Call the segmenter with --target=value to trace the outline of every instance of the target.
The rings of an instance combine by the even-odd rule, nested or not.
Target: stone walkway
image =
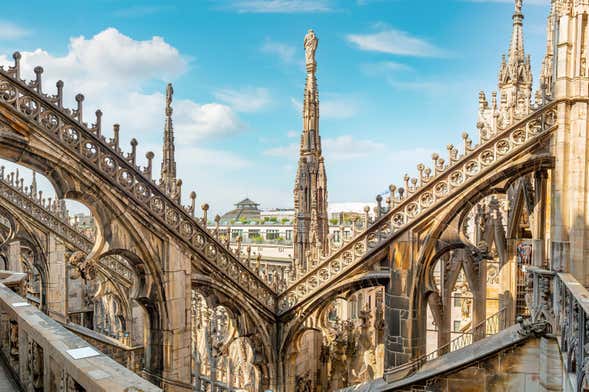
[[[0,357],[0,392],[19,392],[20,390],[14,383],[12,378],[2,359]]]

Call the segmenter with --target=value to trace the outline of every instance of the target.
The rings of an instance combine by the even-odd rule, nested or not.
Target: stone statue
[[[171,116],[172,112],[171,103],[172,105],[173,93],[174,93],[172,84],[168,82],[166,90],[166,114],[167,116]]]
[[[315,65],[315,54],[317,47],[318,43],[318,39],[312,29],[309,29],[304,39],[305,55],[306,65]]]
[[[522,6],[523,0],[515,0],[515,9],[516,13],[521,13],[522,11]]]
[[[87,259],[85,254],[81,251],[77,251],[72,253],[68,261],[70,265],[70,277],[72,280],[76,280],[81,277],[86,281],[94,279],[95,275],[95,267],[93,263]]]

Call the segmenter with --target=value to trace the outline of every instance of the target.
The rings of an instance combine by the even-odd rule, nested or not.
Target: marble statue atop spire
[[[174,93],[173,87],[171,83],[168,83],[166,90],[166,117],[170,117],[172,115],[173,111],[172,107],[171,107],[173,96],[173,91]]]
[[[304,39],[305,55],[305,59],[307,67],[316,65],[315,54],[318,44],[318,39],[312,29],[309,29]]]

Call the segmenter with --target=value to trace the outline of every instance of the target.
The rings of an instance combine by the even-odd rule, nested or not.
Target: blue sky
[[[474,138],[479,90],[494,91],[501,54],[508,50],[513,1],[403,0],[207,0],[164,2],[144,1],[53,1],[51,7],[40,1],[4,3],[0,24],[0,63],[8,63],[13,50],[22,51],[26,77],[31,77],[33,65],[45,66],[45,90],[52,91],[56,79],[64,79],[70,104],[78,91],[86,95],[86,121],[91,122],[94,108],[101,107],[106,123],[120,122],[125,149],[132,136],[139,140],[139,151],[153,150],[158,160],[161,156],[165,83],[172,81],[175,91],[175,118],[179,176],[184,180],[184,195],[195,189],[199,203],[207,201],[215,212],[222,212],[247,195],[267,208],[291,206],[301,121],[300,106],[304,87],[303,38],[308,28],[313,28],[320,39],[317,53],[321,114],[320,131],[324,142],[330,202],[370,202],[391,183],[400,183],[403,173],[415,174],[418,162],[429,163],[431,152],[445,153],[447,143],[460,144],[460,133],[468,130]],[[525,45],[537,76],[545,45],[545,24],[549,0],[524,0]]]

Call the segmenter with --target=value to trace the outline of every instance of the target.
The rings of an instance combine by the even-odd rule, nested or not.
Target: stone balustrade
[[[149,383],[96,349],[52,319],[26,302],[17,292],[22,293],[25,275],[0,271],[0,352],[18,382],[28,390],[56,391],[60,390],[77,391],[161,391],[161,389]]]
[[[102,112],[97,111],[95,123],[90,125],[84,122],[83,109],[84,96],[80,94],[76,95],[77,108],[72,110],[63,107],[63,81],[57,82],[57,95],[45,94],[42,88],[43,67],[35,67],[36,79],[28,82],[21,78],[20,53],[14,52],[14,65],[4,68],[0,67],[0,102],[25,121],[35,125],[38,130],[62,147],[78,160],[89,166],[93,171],[106,177],[111,185],[139,206],[143,207],[153,218],[206,260],[214,268],[238,286],[245,288],[249,294],[273,313],[276,305],[276,292],[247,265],[241,262],[234,252],[225,245],[206,228],[208,204],[203,204],[203,218],[194,217],[195,203],[195,194],[191,194],[192,204],[188,207],[181,205],[179,198],[174,198],[159,187],[153,179],[151,171],[153,154],[149,154],[147,167],[141,168],[136,161],[136,153],[137,141],[133,140],[131,153],[124,153],[119,145],[119,128],[115,127],[115,137],[107,140],[103,134],[101,122]]]
[[[19,177],[13,173],[4,173],[4,167],[0,167],[0,198],[4,200],[30,218],[41,226],[54,233],[65,240],[70,246],[87,254],[90,252],[93,246],[93,241],[82,233],[72,226],[69,217],[62,207],[59,207],[60,203],[53,203],[44,201],[44,199],[26,190],[21,181],[16,181]],[[100,258],[99,263],[102,267],[118,276],[125,286],[130,287],[133,281],[133,272],[129,267],[119,260],[111,256]]]
[[[353,235],[351,239],[332,247],[329,256],[310,261],[310,269],[294,276],[287,289],[278,296],[278,313],[284,313],[295,307],[305,299],[322,289],[355,267],[382,244],[388,242],[419,219],[423,218],[428,212],[433,211],[444,202],[457,195],[469,185],[479,180],[482,175],[493,170],[500,164],[506,162],[516,154],[528,148],[549,132],[556,128],[556,102],[551,102],[506,130],[499,130],[492,137],[481,139],[479,144],[473,147],[469,145],[463,156],[454,155],[454,159],[445,164],[436,159],[436,169],[431,177],[423,178],[407,191],[402,191],[385,213],[380,213],[375,222],[371,222],[367,209],[363,222],[355,222],[353,226]]]
[[[526,271],[527,275],[527,287],[526,302],[530,311],[531,322],[527,324],[529,329],[541,329],[543,324],[548,324],[550,333],[557,338],[563,358],[566,373],[574,390],[585,390],[589,384],[589,291],[569,273],[561,273],[550,271],[535,267],[528,267]]]
[[[120,364],[140,375],[142,373],[144,361],[144,346],[130,346],[124,343],[124,336],[122,341],[106,336],[97,332],[76,324],[68,323],[65,327],[83,339]]]

